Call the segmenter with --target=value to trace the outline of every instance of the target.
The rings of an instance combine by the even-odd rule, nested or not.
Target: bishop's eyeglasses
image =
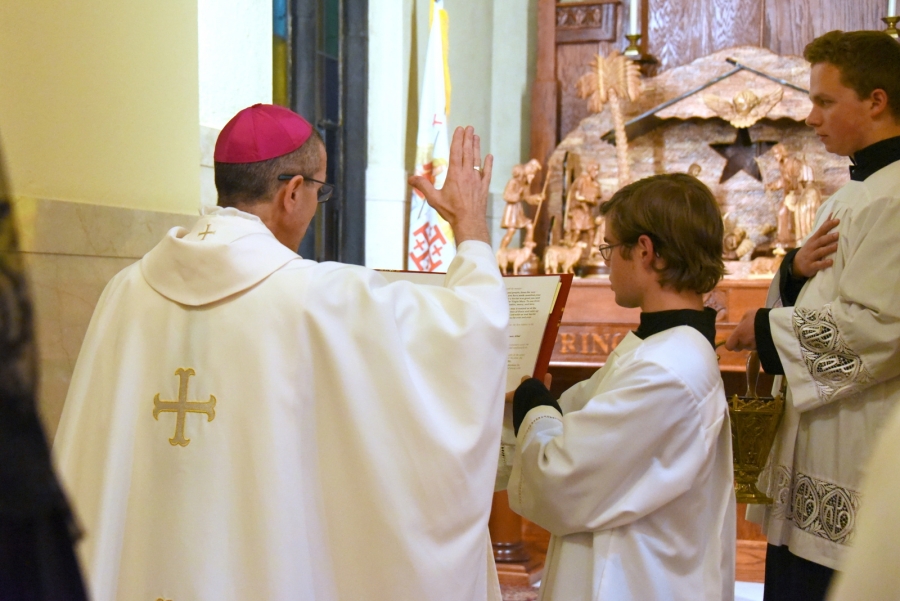
[[[276,178],[281,181],[288,181],[299,175],[303,177],[305,182],[307,181],[321,184],[317,192],[317,203],[324,203],[331,199],[334,189],[334,185],[329,183],[320,181],[300,174],[281,174]]]

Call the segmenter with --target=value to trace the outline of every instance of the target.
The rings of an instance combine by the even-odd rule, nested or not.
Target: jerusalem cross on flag
[[[412,233],[410,237],[410,244],[412,248],[409,254],[409,258],[412,263],[409,267],[411,271],[437,271],[444,264],[442,253],[447,244],[447,240],[441,230],[439,224],[433,224],[425,223]]]
[[[435,0],[432,9],[431,25],[426,53],[422,93],[418,124],[415,174],[426,177],[438,189],[443,186],[449,161],[449,142],[447,132],[447,119],[450,91],[449,72],[446,61],[446,47],[448,18],[443,6],[443,0]],[[456,253],[454,237],[450,227],[425,200],[417,190],[413,190],[411,206],[407,269],[414,271],[445,271]]]

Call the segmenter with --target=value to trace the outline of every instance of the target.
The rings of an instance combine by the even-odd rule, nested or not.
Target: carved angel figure
[[[704,94],[702,98],[705,104],[720,117],[730,123],[736,128],[748,128],[767,115],[783,97],[783,89],[779,87],[770,92],[760,95],[749,89],[739,92],[730,100],[711,94]]]
[[[601,112],[604,106],[609,103],[615,126],[617,160],[619,187],[623,186],[630,182],[630,174],[627,159],[627,137],[625,131],[625,122],[620,99],[635,101],[639,98],[642,90],[639,67],[634,61],[614,51],[607,58],[597,54],[590,64],[591,71],[580,77],[576,84],[577,97],[588,99],[588,109],[595,113]]]

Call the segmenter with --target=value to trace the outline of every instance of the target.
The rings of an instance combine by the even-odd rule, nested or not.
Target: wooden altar
[[[639,309],[624,309],[616,304],[607,277],[576,279],[573,283],[551,360],[551,367],[557,370],[577,368],[586,368],[592,371],[603,365],[610,352],[627,333],[637,328],[639,321]],[[705,305],[717,310],[717,341],[727,339],[746,311],[764,306],[771,277],[761,277],[752,279],[724,279],[705,299]],[[721,371],[726,372],[744,372],[747,356],[746,352],[738,353],[727,351],[722,346],[719,351]]]

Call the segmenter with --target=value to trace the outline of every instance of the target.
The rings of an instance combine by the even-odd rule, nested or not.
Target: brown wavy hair
[[[804,58],[814,65],[820,63],[830,63],[840,71],[840,80],[843,85],[854,90],[860,100],[868,98],[875,89],[883,89],[887,95],[889,109],[895,120],[900,120],[900,44],[886,33],[879,31],[859,31],[845,32],[836,30],[825,34],[813,40],[804,48]]]
[[[641,235],[647,235],[653,242],[655,252],[662,260],[663,266],[657,269],[660,285],[677,291],[688,290],[703,293],[711,291],[724,276],[723,247],[724,226],[719,207],[709,188],[695,177],[681,173],[651,176],[628,185],[616,192],[612,198],[601,206],[600,211],[606,218],[607,227],[624,246],[622,253],[625,258],[630,258],[631,250]]]

